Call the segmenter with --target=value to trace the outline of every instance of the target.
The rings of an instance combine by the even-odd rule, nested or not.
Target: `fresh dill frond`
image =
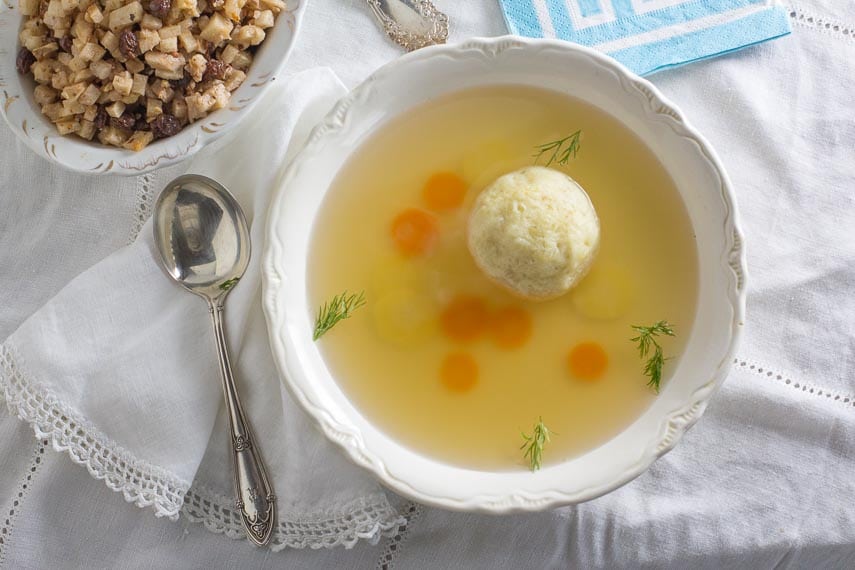
[[[549,142],[535,147],[537,152],[533,156],[536,164],[543,155],[551,152],[545,166],[549,166],[554,162],[560,165],[566,165],[571,157],[575,158],[580,148],[581,130],[578,130],[565,138]]]
[[[524,442],[519,449],[524,450],[524,458],[528,460],[532,471],[540,470],[542,463],[542,457],[544,445],[550,441],[551,432],[543,422],[541,417],[534,426],[530,436],[521,431]]]
[[[219,289],[226,292],[230,291],[239,281],[240,277],[235,277],[225,281],[219,285]]]
[[[349,294],[346,290],[319,308],[316,319],[313,340],[317,341],[322,336],[339,322],[350,317],[355,310],[365,305],[364,290],[358,294]]]
[[[630,327],[639,334],[630,341],[637,343],[639,352],[641,358],[647,358],[652,346],[654,352],[647,360],[643,369],[643,374],[649,378],[648,385],[658,393],[659,392],[662,375],[662,368],[667,360],[660,345],[655,337],[661,336],[675,336],[672,326],[666,320],[661,320],[650,326],[640,326],[634,325]]]

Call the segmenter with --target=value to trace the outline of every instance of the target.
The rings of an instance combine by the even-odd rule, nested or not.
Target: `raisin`
[[[181,130],[181,126],[179,120],[173,115],[165,113],[156,117],[149,125],[157,138],[163,138],[173,136]]]
[[[106,125],[108,121],[109,117],[104,107],[99,105],[98,111],[95,117],[93,122],[95,127],[98,131],[102,130]]]
[[[119,41],[119,48],[122,54],[128,57],[135,57],[139,52],[139,45],[137,37],[131,30],[127,29],[121,33]]]
[[[189,84],[191,79],[188,74],[185,73],[181,79],[175,80],[170,80],[169,82],[174,89],[178,90],[182,90]]]
[[[21,47],[17,55],[16,62],[16,68],[19,74],[26,74],[29,72],[32,65],[36,60],[35,56],[29,50],[24,47]]]
[[[203,79],[207,80],[216,79],[223,80],[230,66],[222,61],[214,59],[210,59],[207,63]]]
[[[72,49],[72,39],[68,34],[58,40],[58,44],[61,50],[67,53],[71,53]]]
[[[136,119],[131,113],[126,113],[117,118],[111,118],[111,124],[116,127],[129,130],[133,129],[136,123]]]
[[[149,4],[149,11],[154,15],[162,19],[166,17],[169,12],[171,8],[172,2],[171,0],[152,0]]]

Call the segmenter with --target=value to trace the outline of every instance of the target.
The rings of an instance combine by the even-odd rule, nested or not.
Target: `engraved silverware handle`
[[[448,37],[448,19],[446,15],[437,9],[430,0],[367,0],[380,25],[391,39],[406,50],[411,51],[431,45],[445,43]]]
[[[210,310],[215,331],[219,362],[230,425],[234,462],[234,473],[236,508],[240,512],[247,535],[254,544],[262,546],[269,542],[276,519],[275,498],[259,450],[255,443],[251,428],[246,420],[235,384],[231,369],[224,329],[223,306],[224,296],[210,302]]]

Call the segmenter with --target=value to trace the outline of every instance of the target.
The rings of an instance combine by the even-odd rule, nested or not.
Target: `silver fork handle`
[[[209,305],[215,332],[219,363],[230,426],[234,464],[235,506],[240,513],[247,535],[251,542],[259,546],[266,545],[270,540],[276,519],[275,498],[258,448],[250,426],[246,420],[232,373],[224,329],[223,308],[223,297],[216,301],[211,301]]]
[[[366,0],[382,28],[391,39],[406,50],[411,51],[431,45],[445,43],[448,37],[448,19],[446,15],[437,9],[430,0]]]

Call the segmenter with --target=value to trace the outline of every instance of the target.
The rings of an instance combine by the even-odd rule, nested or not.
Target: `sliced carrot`
[[[491,326],[490,335],[494,343],[500,348],[508,350],[521,347],[528,341],[532,333],[532,320],[528,312],[519,307],[511,306],[500,310],[495,313],[490,321]]]
[[[605,372],[608,366],[608,357],[602,346],[595,342],[583,342],[574,346],[568,354],[568,364],[571,374],[579,379],[588,380],[595,380],[600,378]]]
[[[427,181],[423,189],[423,199],[429,208],[436,211],[443,211],[456,208],[462,205],[467,189],[467,184],[462,178],[455,174],[450,172],[440,172],[431,176]]]
[[[440,323],[443,331],[450,339],[462,342],[466,342],[474,340],[486,332],[489,322],[489,315],[487,307],[483,300],[477,297],[466,295],[458,295],[445,307],[440,316]]]
[[[442,384],[452,392],[463,393],[472,389],[477,382],[479,372],[477,363],[470,354],[463,352],[457,352],[447,355],[443,361],[440,372]]]
[[[398,251],[408,257],[414,257],[428,253],[436,242],[439,234],[437,221],[433,215],[422,210],[411,208],[403,211],[394,218],[391,227],[391,235]]]

